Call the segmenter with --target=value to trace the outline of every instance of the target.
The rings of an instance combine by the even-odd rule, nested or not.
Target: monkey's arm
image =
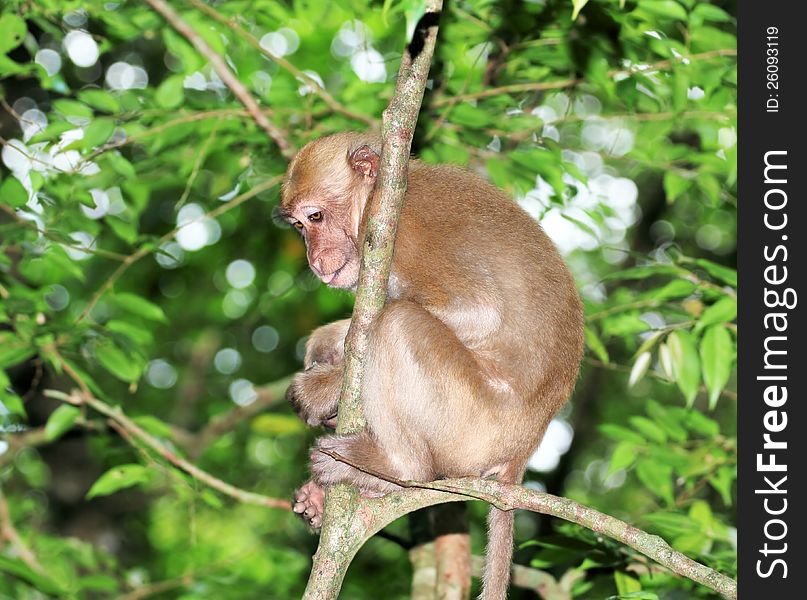
[[[344,368],[341,360],[338,364],[315,364],[295,376],[286,393],[286,398],[304,422],[311,426],[324,425],[335,429],[338,404]]]
[[[327,324],[316,329],[310,336],[306,344],[306,350],[304,360],[304,369],[309,369],[316,364],[341,364],[344,359],[344,342],[350,323],[350,319],[344,319]]]
[[[343,319],[323,326],[314,331],[307,342],[304,363],[305,370],[296,375],[286,393],[286,398],[305,422],[312,426],[324,425],[333,428],[336,424],[336,414],[343,373],[344,349],[344,339],[350,324],[350,319]]]

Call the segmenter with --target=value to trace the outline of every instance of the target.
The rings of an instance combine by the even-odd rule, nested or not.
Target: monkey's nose
[[[322,268],[322,258],[318,256],[317,257],[313,257],[309,259],[309,265],[315,273],[317,275],[321,277],[323,273]]]

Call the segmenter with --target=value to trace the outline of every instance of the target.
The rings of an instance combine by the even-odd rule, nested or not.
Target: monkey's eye
[[[303,225],[301,222],[297,221],[296,220],[293,224],[293,225],[297,230],[301,230],[303,229]]]
[[[321,220],[323,215],[321,211],[318,211],[309,215],[308,214],[308,219],[315,222]]]

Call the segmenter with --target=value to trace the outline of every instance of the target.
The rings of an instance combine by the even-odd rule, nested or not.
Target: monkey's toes
[[[308,524],[314,528],[320,528],[322,524],[322,519],[324,510],[325,494],[324,488],[312,480],[306,483],[294,493],[292,510],[297,514]]]

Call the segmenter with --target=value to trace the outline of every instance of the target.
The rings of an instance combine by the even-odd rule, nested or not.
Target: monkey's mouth
[[[348,264],[346,263],[339,268],[335,271],[329,274],[320,276],[321,281],[327,285],[329,285],[335,280],[345,267]]]

